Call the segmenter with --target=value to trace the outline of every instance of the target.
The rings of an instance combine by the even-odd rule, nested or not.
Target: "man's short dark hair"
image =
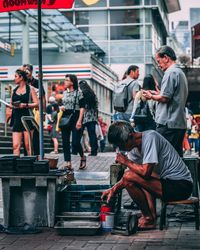
[[[131,133],[134,133],[134,129],[133,128],[130,124],[130,123],[123,121],[117,121],[113,123],[112,123],[109,128],[108,133],[108,139],[109,143],[116,145],[116,146],[123,145],[127,142]]]
[[[139,67],[135,65],[130,65],[127,70],[127,74],[129,75],[131,71],[135,71],[134,72],[138,69],[139,69]]]
[[[33,65],[29,64],[25,64],[22,66],[28,68],[28,70],[32,72],[33,70]]]
[[[163,58],[165,55],[169,57],[170,58],[172,59],[170,60],[176,61],[177,58],[174,50],[170,47],[166,45],[165,45],[163,46],[162,46],[157,50],[156,55],[157,53],[159,57]]]

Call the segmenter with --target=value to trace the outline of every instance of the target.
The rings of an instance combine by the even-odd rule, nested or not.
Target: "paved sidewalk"
[[[168,228],[162,231],[158,229],[144,232],[139,232],[134,235],[130,236],[110,235],[112,234],[106,233],[101,235],[93,236],[59,236],[55,229],[43,228],[43,233],[32,235],[8,235],[0,232],[0,249],[9,250],[47,250],[45,249],[54,250],[63,250],[67,249],[80,250],[78,249],[87,250],[120,250],[131,249],[138,250],[142,249],[149,250],[165,250],[178,249],[182,250],[191,249],[195,250],[200,249],[200,231],[195,231],[194,222],[181,223],[179,222],[170,222]],[[115,153],[102,153],[95,157],[87,157],[88,168],[82,173],[93,172],[100,172],[104,173],[101,181],[109,183],[109,167],[114,161],[115,157]],[[73,156],[72,160],[73,166],[78,174],[79,160],[79,156]],[[91,183],[88,176],[88,180],[78,180],[78,183],[86,182]],[[62,154],[59,157],[59,165],[61,165],[63,161]],[[1,200],[1,193],[0,198]]]

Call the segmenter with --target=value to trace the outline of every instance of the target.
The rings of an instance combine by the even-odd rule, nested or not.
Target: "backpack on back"
[[[114,110],[120,112],[125,112],[127,109],[129,104],[132,100],[132,97],[131,100],[128,100],[128,87],[134,80],[127,84],[122,82],[115,86],[114,94],[113,98],[113,102]]]

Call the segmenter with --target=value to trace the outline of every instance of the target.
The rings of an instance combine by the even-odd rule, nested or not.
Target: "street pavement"
[[[109,233],[103,233],[99,235],[91,236],[60,236],[54,228],[42,228],[42,233],[29,235],[8,235],[0,232],[0,249],[9,250],[47,250],[45,249],[54,250],[67,250],[65,249],[78,250],[80,249],[85,250],[120,250],[131,249],[138,250],[142,249],[149,250],[172,250],[176,249],[185,250],[187,249],[200,250],[200,231],[195,230],[194,222],[178,222],[172,218],[167,228],[162,231],[158,229],[149,231],[138,232],[132,236],[113,235]],[[72,156],[72,162],[75,172],[77,184],[96,184],[109,183],[109,170],[110,166],[115,160],[115,153],[99,153],[97,157],[87,156],[87,169],[80,171],[78,169],[80,160],[78,156]],[[60,153],[58,166],[61,167],[63,163],[63,157]],[[123,191],[123,197],[130,201],[130,199],[126,191]],[[2,210],[1,192],[0,194],[0,205]],[[158,200],[157,205],[159,213],[160,202]]]

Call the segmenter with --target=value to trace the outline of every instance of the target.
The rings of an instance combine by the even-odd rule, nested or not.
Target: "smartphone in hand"
[[[12,102],[12,104],[14,107],[18,107],[21,102],[19,101],[14,101],[16,102]]]

